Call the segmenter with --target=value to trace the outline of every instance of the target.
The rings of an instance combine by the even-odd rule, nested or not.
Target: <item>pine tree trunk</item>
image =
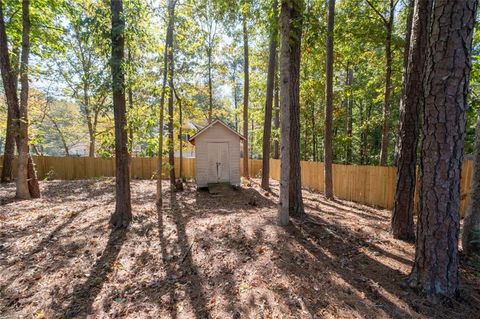
[[[28,146],[28,96],[29,92],[28,73],[28,68],[30,48],[30,41],[29,37],[30,33],[29,0],[24,0],[22,3],[22,48],[20,70],[20,82],[21,88],[19,110],[19,117],[14,121],[17,121],[18,133],[18,139],[17,143],[18,151],[18,163],[16,185],[16,198],[27,199],[31,198],[29,189],[28,176],[29,144]]]
[[[353,143],[353,113],[352,115],[353,109],[353,96],[351,87],[353,83],[353,70],[349,68],[347,71],[347,86],[349,91],[349,95],[347,99],[347,128],[346,132],[347,138],[346,163],[351,165],[352,159],[353,151],[352,153]]]
[[[270,159],[271,137],[272,115],[272,107],[274,95],[274,91],[275,73],[277,61],[277,32],[272,31],[270,35],[269,56],[269,61],[267,75],[266,100],[265,105],[264,131],[263,134],[262,163],[262,176],[261,187],[265,190],[269,190],[269,183],[270,167],[269,163]],[[277,18],[277,8],[278,4],[276,0],[273,1],[273,16]],[[275,24],[272,28],[276,29]]]
[[[169,6],[169,27],[171,35],[170,38],[170,43],[168,53],[168,81],[169,85],[168,108],[168,137],[169,171],[170,184],[171,190],[175,190],[175,169],[174,146],[174,90],[174,46],[173,48],[174,28],[175,6]]]
[[[275,86],[274,99],[274,111],[275,109],[274,115],[273,126],[277,132],[280,126],[280,120],[279,115],[280,111],[279,100],[279,88],[278,67],[278,60],[276,64],[275,77],[275,81],[274,88]],[[279,159],[280,157],[280,145],[278,133],[274,140],[273,151],[273,158],[275,159]]]
[[[474,169],[470,193],[470,202],[464,218],[462,241],[463,252],[467,257],[480,256],[480,110],[477,114],[476,139],[475,146]]]
[[[425,102],[423,115],[421,163],[420,168],[420,195],[415,262],[409,280],[411,285],[422,289],[431,300],[436,302],[442,297],[454,297],[458,292],[458,268],[459,264],[458,251],[460,192],[460,180],[464,146],[468,85],[471,62],[472,40],[477,2],[476,0],[453,1],[449,0],[436,0],[432,16],[431,29],[428,42],[425,81]]]
[[[179,97],[175,88],[174,89],[175,97],[178,103],[179,117],[179,169],[179,175],[181,180],[184,180],[183,171],[183,136],[182,138],[183,132],[183,112],[182,101],[180,97]]]
[[[333,199],[333,186],[332,167],[333,153],[332,146],[333,106],[333,41],[335,6],[335,0],[329,0],[328,5],[328,19],[327,28],[326,51],[326,87],[325,91],[326,97],[325,122],[324,149],[324,186],[326,198]]]
[[[125,22],[123,19],[123,4],[122,0],[111,0],[112,24],[111,36],[112,38],[112,50],[111,65],[112,81],[115,133],[116,200],[116,204],[115,211],[111,217],[110,224],[115,228],[126,228],[130,223],[132,218],[131,205],[129,162],[126,111],[125,84],[125,78],[122,66],[124,59],[124,36]]]
[[[249,92],[249,52],[248,37],[247,18],[246,14],[243,14],[242,19],[243,30],[244,60],[244,85],[243,108],[243,135],[245,139],[243,142],[243,176],[248,179],[249,177],[249,171],[248,167],[249,165],[248,161],[249,155],[248,140],[248,114]]]
[[[209,42],[209,46],[207,50],[208,60],[208,78],[209,98],[208,121],[208,123],[212,123],[213,109],[213,95],[212,74],[212,49]]]
[[[388,157],[388,151],[390,128],[390,110],[391,88],[392,66],[393,59],[392,58],[392,39],[394,16],[394,8],[391,8],[388,23],[385,25],[386,29],[385,52],[385,66],[386,68],[385,77],[384,100],[383,105],[383,117],[382,134],[381,143],[380,162],[380,166],[386,166]]]
[[[416,177],[417,150],[420,122],[420,115],[423,109],[424,97],[423,81],[425,66],[425,53],[427,49],[428,26],[432,8],[432,0],[417,0],[415,3],[414,15],[411,36],[411,46],[405,50],[410,51],[404,77],[405,83],[400,108],[400,123],[397,147],[398,151],[397,156],[397,169],[396,188],[392,218],[392,231],[394,238],[409,241],[413,241],[415,237],[414,232],[413,212]]]
[[[300,129],[299,106],[299,75],[303,6],[303,0],[298,0],[292,1],[282,0],[280,18],[281,41],[280,58],[280,126],[281,136],[280,140],[281,146],[280,191],[280,201],[278,215],[278,220],[279,224],[284,226],[288,224],[290,215],[298,216],[302,216],[304,212],[301,190],[300,165]]]

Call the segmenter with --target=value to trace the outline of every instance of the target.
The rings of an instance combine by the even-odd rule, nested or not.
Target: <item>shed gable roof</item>
[[[241,140],[247,140],[243,136],[231,128],[226,124],[222,121],[218,119],[216,119],[211,123],[200,130],[197,133],[188,139],[190,143],[195,144],[195,139],[202,134],[211,128],[216,124],[220,124],[221,125],[231,132],[238,136]]]

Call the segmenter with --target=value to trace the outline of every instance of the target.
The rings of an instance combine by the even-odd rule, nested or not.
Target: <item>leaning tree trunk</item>
[[[116,204],[115,211],[110,220],[111,224],[114,228],[123,228],[128,226],[132,220],[130,185],[128,143],[127,128],[126,109],[125,86],[125,78],[122,66],[124,61],[124,35],[125,23],[123,16],[123,5],[122,0],[111,0],[112,24],[111,36],[112,38],[112,50],[111,65],[112,81],[115,133],[116,194]]]
[[[245,139],[243,141],[243,176],[248,179],[249,177],[249,170],[248,168],[249,164],[248,159],[249,155],[248,144],[248,113],[249,91],[249,52],[248,39],[247,18],[246,14],[243,14],[242,21],[243,28],[244,52],[244,85],[243,108],[243,135]]]
[[[458,251],[460,192],[460,180],[464,146],[468,85],[471,62],[472,40],[477,2],[476,0],[453,1],[449,0],[436,0],[433,10],[427,53],[427,64],[425,78],[425,102],[423,115],[421,163],[420,170],[420,195],[415,262],[409,278],[410,284],[424,291],[431,301],[437,301],[442,297],[454,297],[458,292],[458,268],[459,264]]]
[[[324,150],[324,183],[325,195],[327,199],[333,199],[333,188],[332,165],[333,156],[332,143],[333,135],[332,137],[333,115],[333,41],[335,6],[335,0],[329,0],[328,9],[327,37],[326,42],[326,86],[325,90],[326,98],[325,121]]]
[[[269,163],[270,157],[271,135],[272,115],[272,108],[274,93],[274,88],[275,74],[277,59],[277,32],[272,30],[276,30],[277,26],[273,24],[270,36],[269,55],[269,60],[267,76],[267,82],[266,95],[264,124],[262,158],[262,176],[261,187],[265,190],[269,190],[269,181],[270,167]],[[273,1],[273,16],[277,18],[277,7],[278,5],[276,0]]]
[[[427,49],[428,28],[432,7],[432,0],[415,0],[413,23],[410,42],[411,46],[405,49],[410,52],[404,76],[405,82],[400,108],[400,123],[397,147],[398,151],[396,160],[397,166],[396,189],[391,225],[394,238],[409,241],[413,241],[415,237],[413,217],[416,176],[417,150],[420,122],[420,115],[423,109],[424,97],[423,81],[425,66],[425,53]]]
[[[464,253],[467,257],[480,256],[480,110],[477,114],[476,139],[475,144],[474,171],[471,186],[470,197],[470,201],[464,220],[462,243]]]
[[[281,36],[280,63],[280,127],[281,135],[280,139],[281,147],[280,190],[280,201],[278,215],[279,224],[286,226],[289,222],[289,215],[302,216],[304,212],[301,190],[300,165],[300,131],[299,102],[299,77],[302,23],[303,7],[303,0],[298,0],[292,1],[282,0],[281,4],[280,23]]]

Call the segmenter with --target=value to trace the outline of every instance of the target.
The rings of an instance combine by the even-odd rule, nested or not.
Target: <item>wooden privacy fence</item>
[[[388,167],[357,165],[345,165],[333,164],[333,178],[334,194],[337,198],[389,209],[393,208],[396,173],[396,167]],[[64,157],[34,156],[38,175],[40,179],[51,177],[56,179],[73,180],[115,175],[115,159],[109,159],[82,157]],[[301,170],[302,186],[320,192],[324,192],[324,185],[323,162],[313,162],[301,161]],[[133,157],[131,164],[131,178],[146,179],[152,179],[156,173],[157,159],[145,157]],[[464,161],[462,170],[461,189],[461,210],[462,216],[469,201],[469,192],[473,171],[473,161]],[[183,174],[185,178],[195,178],[195,158],[183,158]],[[249,160],[249,176],[254,177],[260,177],[262,166],[262,160]],[[280,180],[280,161],[271,159],[270,164],[270,178]],[[162,175],[165,179],[168,175],[168,160],[164,159],[165,164]],[[176,172],[178,177],[180,160],[176,157]],[[243,175],[243,160],[240,159],[240,170]],[[3,163],[3,159],[0,155],[0,163]],[[14,174],[17,166],[14,163]]]
[[[392,209],[394,202],[394,197],[396,185],[396,167],[390,167],[359,165],[345,165],[333,164],[333,181],[334,195],[338,198],[378,207]],[[302,186],[308,188],[321,192],[324,192],[324,164],[320,162],[311,162],[301,161],[301,178]],[[469,194],[473,170],[473,162],[469,160],[463,162],[461,182],[461,200],[460,213],[463,216],[469,200]],[[270,160],[270,177],[276,180],[280,179],[280,160]],[[418,194],[416,194],[415,205],[418,203]],[[417,187],[419,182],[417,177]]]

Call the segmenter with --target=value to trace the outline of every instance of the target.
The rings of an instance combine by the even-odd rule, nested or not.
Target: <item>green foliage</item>
[[[68,146],[77,143],[89,143],[92,136],[96,142],[98,156],[111,157],[114,150],[113,120],[111,96],[110,54],[111,20],[109,2],[102,0],[34,0],[32,4],[32,83],[31,142],[37,151],[47,154],[63,154],[62,136]],[[209,99],[208,78],[208,50],[212,52],[212,73],[214,116],[223,120],[239,131],[242,131],[243,81],[243,56],[242,19],[246,18],[249,37],[250,65],[249,122],[251,155],[256,158],[261,157],[269,38],[279,27],[272,6],[274,0],[183,0],[177,2],[174,46],[175,66],[174,87],[182,104],[183,134],[194,134],[196,126],[206,125]],[[385,24],[364,0],[337,0],[334,36],[334,162],[347,162],[347,148],[352,147],[352,163],[377,164],[379,160],[385,71]],[[131,150],[140,155],[155,156],[158,145],[158,107],[162,85],[167,8],[164,1],[124,0],[126,60],[122,66],[126,74],[127,118]],[[304,160],[322,160],[323,154],[326,16],[326,0],[291,1],[283,0],[288,4],[299,3],[304,6],[300,73],[301,129],[301,155]],[[389,165],[393,162],[402,80],[406,17],[405,6],[398,5],[393,31],[393,63],[390,150]],[[480,68],[479,35],[475,33],[471,80],[465,149],[468,154],[473,150],[476,111],[480,106]],[[5,0],[6,21],[13,61],[18,58],[21,35],[20,1]],[[371,0],[379,12],[385,12],[388,0]],[[176,132],[180,128],[179,103],[176,99],[174,120]],[[0,107],[0,131],[5,132],[6,110]],[[353,83],[347,84],[347,74],[353,71]],[[352,102],[352,116],[348,115],[347,100]],[[278,140],[278,129],[273,128],[272,137]],[[348,134],[348,122],[352,121],[352,135]],[[186,141],[184,150],[192,148]],[[176,150],[179,144],[176,137]]]

